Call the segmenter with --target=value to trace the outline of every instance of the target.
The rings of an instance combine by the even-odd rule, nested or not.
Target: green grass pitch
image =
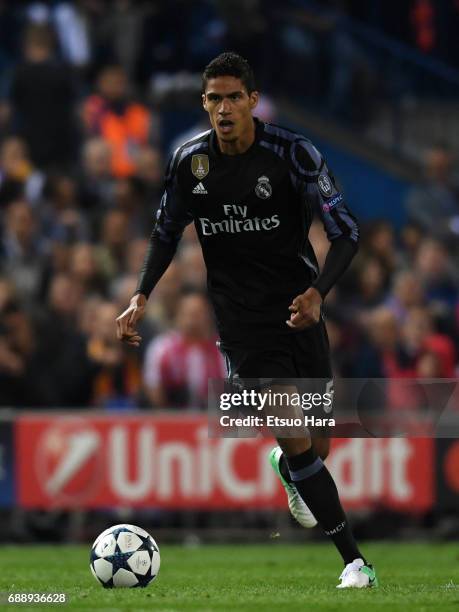
[[[88,563],[89,546],[33,546],[0,547],[1,568],[0,589],[3,599],[8,592],[65,592],[70,600],[66,605],[10,605],[7,609],[30,610],[68,610],[144,611],[167,612],[193,610],[201,612],[214,611],[322,611],[366,611],[410,612],[459,610],[459,544],[424,544],[386,543],[364,544],[364,552],[377,568],[380,585],[377,589],[339,591],[335,589],[341,566],[334,548],[327,544],[284,545],[274,542],[266,545],[205,546],[196,548],[161,545],[161,568],[158,579],[145,589],[104,589],[96,583],[89,570]]]

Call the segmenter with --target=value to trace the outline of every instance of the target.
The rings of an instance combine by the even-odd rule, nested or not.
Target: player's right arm
[[[179,148],[174,154],[169,162],[166,174],[165,187],[155,225],[151,234],[143,264],[140,273],[137,289],[127,309],[116,319],[118,339],[132,346],[139,346],[141,338],[136,328],[138,321],[144,316],[148,297],[172,261],[184,229],[193,220],[180,190],[179,179],[179,166],[181,149]]]
[[[338,190],[334,178],[321,154],[309,141],[299,139],[295,142],[290,156],[294,165],[295,184],[306,206],[310,205],[318,211],[330,244],[323,268],[310,287],[302,294],[294,298],[289,308],[292,317],[286,322],[291,328],[304,329],[318,322],[320,318],[321,304],[330,290],[343,275],[357,251],[359,242],[359,225],[346,204],[343,194]]]

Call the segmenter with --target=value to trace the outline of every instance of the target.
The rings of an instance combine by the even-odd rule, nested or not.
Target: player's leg
[[[292,360],[292,367],[297,379],[297,391],[306,393],[313,391],[323,392],[322,386],[318,389],[311,389],[311,385],[319,379],[321,385],[323,380],[332,381],[332,371],[329,356],[329,343],[325,326],[322,321],[317,327],[296,335],[290,339],[290,345]],[[286,484],[291,484],[289,469],[284,452],[280,446],[271,452],[271,464]],[[328,456],[330,448],[330,437],[326,428],[323,436],[315,435],[311,439],[312,447],[316,455],[324,461]],[[305,450],[303,437],[298,440],[299,448],[297,454]],[[314,519],[313,524],[317,524]],[[277,470],[275,465],[277,462]]]
[[[278,442],[288,467],[289,481],[289,486],[294,485],[302,499],[326,534],[332,540],[343,559],[345,569],[340,577],[341,583],[338,588],[355,587],[361,588],[378,585],[373,567],[365,560],[354,538],[345,513],[342,507],[335,482],[309,439],[278,438]]]
[[[264,379],[286,379],[295,374],[295,367],[293,361],[291,348],[289,342],[276,339],[275,346],[271,349],[264,348],[255,350],[245,349],[238,347],[229,347],[220,345],[220,349],[224,356],[229,378],[237,378],[242,382],[258,384],[258,380],[262,374]],[[294,486],[291,482],[287,467],[287,474],[288,482],[284,479],[279,471],[279,461],[283,455],[282,450],[277,446],[270,454],[270,462],[284,487],[287,495],[289,508],[295,519],[305,528],[313,527],[318,523]],[[298,453],[303,449],[300,445]],[[285,385],[281,390],[285,390]]]
[[[315,454],[319,457],[324,461],[328,456],[330,448],[330,437],[315,437],[311,439],[311,445],[314,450]],[[291,480],[287,461],[286,460],[285,455],[281,447],[279,445],[277,453],[278,454],[279,470],[281,476],[286,482],[291,483]]]
[[[371,572],[371,568],[364,564],[364,560],[357,548],[340,503],[335,484],[320,456],[328,450],[328,444],[318,441],[313,444],[306,433],[297,437],[276,435],[281,448],[276,452],[279,460],[284,451],[288,470],[287,481],[283,478],[279,470],[279,463],[271,453],[271,463],[281,479],[287,492],[290,510],[303,526],[313,526],[317,522],[311,514],[311,510],[321,525],[334,541],[346,561],[350,556],[352,562],[360,557],[362,566],[366,571]],[[250,352],[238,350],[224,351],[231,364],[231,372],[238,375],[241,379],[251,379],[259,377],[261,373],[264,378],[285,379],[298,376],[291,361],[291,351],[282,347],[275,350]],[[363,577],[360,567],[350,562],[345,568],[352,568],[342,580],[342,586],[368,586],[371,580],[375,581],[375,577],[364,575],[368,584],[359,584]],[[310,510],[308,499],[312,502],[314,507]],[[287,416],[284,411],[280,416]]]
[[[352,562],[356,558],[363,558],[354,539],[339,499],[338,492],[333,478],[308,438],[301,440],[286,438],[279,438],[278,443],[283,452],[288,469],[290,480],[295,486],[304,501],[311,510],[320,525],[328,536],[332,539],[341,555],[345,564]]]
[[[272,434],[278,441],[280,445],[271,450],[269,458],[271,465],[283,485],[287,495],[289,510],[299,524],[306,528],[311,528],[317,525],[317,521],[310,509],[305,502],[291,478],[285,452],[287,449],[282,443],[284,435],[289,435],[288,439],[290,452],[296,455],[305,451],[308,447],[307,429],[303,427],[294,427],[288,432],[289,427],[281,426],[270,428]],[[264,413],[277,417],[292,419],[302,416],[302,410],[298,407],[288,407],[284,402],[281,406],[270,406]],[[277,393],[279,397],[285,397],[292,393],[296,393],[296,387],[284,385],[272,385],[269,390],[273,398]]]
[[[332,540],[342,557],[346,567],[341,577],[341,587],[354,586],[373,586],[377,583],[373,568],[365,560],[356,543],[340,501],[336,485],[330,473],[323,462],[329,452],[329,442],[326,436],[312,439],[306,435],[303,439],[277,438],[283,455],[279,460],[279,470],[285,480],[294,486],[325,532]],[[299,376],[309,380],[331,378],[331,371],[328,358],[328,343],[325,326],[312,330],[306,340],[306,351],[300,342],[293,347]],[[315,352],[311,360],[311,346]]]
[[[281,447],[277,445],[270,453],[269,459],[272,467],[278,476],[287,493],[289,509],[294,518],[303,526],[307,528],[313,527],[317,525],[317,521],[313,514],[305,503],[291,479],[288,464],[284,453]],[[328,437],[322,438],[314,438],[311,440],[313,449],[317,455],[324,461],[327,457],[329,453],[330,441]]]
[[[310,510],[302,499],[291,479],[287,460],[282,448],[278,446],[273,448],[270,454],[270,460],[272,467],[280,479],[288,495],[288,503],[291,513],[302,526],[309,528],[317,525],[317,521]],[[330,439],[327,437],[314,437],[311,441],[315,454],[324,461],[328,457],[330,446]],[[296,498],[300,497],[302,503]]]
[[[324,461],[328,456],[330,449],[330,439],[327,435],[327,437],[315,437],[311,440],[313,449],[317,455]]]
[[[287,467],[287,474],[283,466],[281,479],[288,493],[287,487],[295,489],[326,534],[332,540],[343,559],[345,569],[340,577],[341,583],[338,588],[377,586],[377,580],[373,567],[368,563],[360,551],[351,531],[346,515],[341,505],[336,485],[330,473],[315,449],[310,439],[306,437],[302,439],[288,438],[278,438],[279,450],[282,456],[278,459],[284,458],[284,463]],[[289,507],[294,515],[291,502],[289,494]],[[273,450],[270,457],[273,465]],[[327,445],[322,444],[322,450]]]

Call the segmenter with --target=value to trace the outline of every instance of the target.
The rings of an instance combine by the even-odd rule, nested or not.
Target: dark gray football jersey
[[[160,239],[169,243],[178,241],[186,225],[191,222],[195,223],[207,268],[209,295],[214,306],[219,333],[224,345],[273,343],[273,335],[295,333],[284,323],[290,316],[288,307],[293,299],[309,287],[319,273],[317,261],[307,236],[314,214],[319,214],[330,241],[344,236],[357,243],[359,235],[358,225],[337,188],[334,178],[318,150],[301,134],[256,120],[256,137],[254,143],[244,154],[226,155],[220,152],[214,130],[210,130],[185,143],[174,152],[168,166],[165,190],[158,213],[156,232]]]

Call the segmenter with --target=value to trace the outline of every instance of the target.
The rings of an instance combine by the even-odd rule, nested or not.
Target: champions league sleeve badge
[[[332,196],[333,190],[333,185],[328,175],[323,173],[318,176],[318,186],[321,193],[324,197],[328,198]]]
[[[268,199],[272,194],[272,186],[270,185],[269,178],[265,176],[258,177],[258,182],[255,188],[255,192],[258,197],[262,199]]]

